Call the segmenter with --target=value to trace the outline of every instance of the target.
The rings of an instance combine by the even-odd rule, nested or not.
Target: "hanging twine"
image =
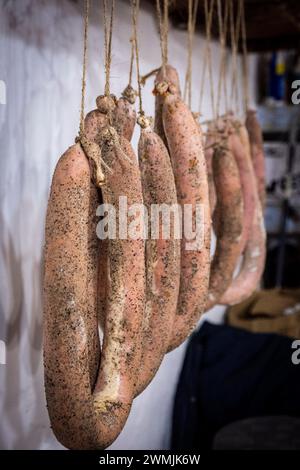
[[[82,77],[81,98],[80,115],[79,136],[83,135],[84,130],[84,126],[85,104],[86,81],[87,58],[88,35],[90,0],[85,0],[84,24],[84,35],[83,56]]]
[[[205,0],[204,3],[205,16],[206,30],[206,45],[204,53],[204,57],[202,74],[201,81],[200,91],[199,110],[200,115],[201,113],[204,94],[204,89],[206,73],[206,68],[208,68],[209,80],[210,90],[211,102],[213,117],[216,118],[215,100],[213,80],[212,64],[211,53],[211,32],[212,20],[214,8],[214,0],[210,0],[210,6],[208,6],[208,0]]]
[[[231,48],[232,58],[231,56],[232,64],[232,77],[231,98],[231,102],[233,99],[234,92],[235,90],[236,76],[237,72],[236,67],[235,43],[235,38],[234,19],[233,4],[232,0],[228,0],[229,2],[229,14],[230,28]]]
[[[243,57],[243,80],[244,96],[244,100],[245,114],[249,107],[249,65],[248,61],[247,40],[246,26],[245,9],[245,5],[244,0],[240,0],[241,22],[242,39]]]
[[[237,113],[239,110],[239,93],[238,72],[238,49],[240,37],[241,29],[242,15],[241,4],[239,1],[238,6],[236,24],[236,35],[235,39],[236,51],[236,68],[237,72],[236,77],[236,103]]]
[[[165,64],[169,63],[168,62],[168,37],[169,29],[168,16],[169,0],[164,0],[164,42],[165,54],[164,52],[165,58]]]
[[[146,117],[143,109],[142,94],[142,88],[140,70],[139,56],[138,33],[137,34],[138,26],[138,18],[139,4],[139,0],[131,0],[132,15],[133,35],[133,42],[135,47],[135,51],[136,67],[138,87],[139,107],[139,116],[137,122],[142,128],[146,128],[150,125],[150,121]]]
[[[128,83],[131,88],[132,86],[133,71],[134,57],[134,49],[135,51],[134,39],[132,38],[130,39],[131,45],[131,52],[130,61],[129,78]]]
[[[83,55],[82,78],[81,103],[79,134],[74,141],[77,143],[79,142],[83,150],[89,161],[93,162],[93,176],[92,178],[96,186],[99,187],[104,183],[105,177],[103,173],[101,164],[107,167],[108,171],[111,171],[103,161],[101,157],[101,151],[99,146],[94,142],[87,139],[84,133],[84,125],[85,103],[86,80],[87,58],[88,34],[89,18],[90,2],[89,0],[85,0],[84,25],[84,40]]]
[[[169,30],[168,21],[168,0],[164,0],[163,7],[163,14],[161,10],[160,0],[156,0],[156,6],[158,22],[159,29],[160,43],[162,62],[163,77],[165,78],[166,74],[166,66],[168,62],[168,28]]]
[[[185,78],[184,95],[184,99],[186,102],[187,98],[187,94],[190,93],[190,84],[191,64],[191,57],[192,53],[191,48],[192,50],[191,44],[192,40],[191,36],[192,24],[192,16],[193,4],[193,0],[188,0],[188,45],[187,50],[188,48],[187,68]]]
[[[107,0],[103,0],[104,26],[105,63],[105,97],[110,99],[111,103],[107,108],[107,103],[105,104],[107,113],[109,118],[109,124],[102,129],[99,136],[100,147],[100,152],[102,152],[104,148],[114,147],[118,152],[121,157],[132,163],[130,158],[124,151],[121,146],[119,136],[116,130],[112,125],[112,113],[115,103],[115,97],[110,94],[110,74],[111,68],[112,46],[112,39],[115,5],[115,0],[111,0],[110,18],[108,18],[107,7]],[[106,168],[109,172],[107,165]]]
[[[229,5],[228,0],[226,0],[225,3],[224,27],[224,61],[223,68],[224,72],[223,89],[224,93],[225,111],[227,113],[229,109],[228,91],[227,80],[227,62],[226,58],[227,52],[226,47],[227,43],[227,39],[229,28]]]
[[[169,0],[163,0],[163,14],[161,7],[160,0],[156,0],[156,11],[158,23],[159,34],[161,55],[162,65],[163,79],[167,78],[166,77],[166,66],[168,62],[168,32],[169,28],[168,19]],[[146,81],[160,70],[160,66],[141,77],[140,80],[142,85],[145,85]]]
[[[107,0],[103,0],[104,22],[104,30],[105,52],[105,75],[106,79],[105,84],[105,97],[110,98],[114,103],[115,97],[110,94],[110,72],[111,68],[112,46],[112,39],[113,25],[115,6],[115,0],[111,0],[110,18],[108,18],[107,9]],[[99,138],[101,152],[105,147],[114,147],[118,151],[120,156],[125,159],[132,164],[132,162],[130,158],[124,151],[121,146],[119,136],[116,130],[112,125],[112,116],[113,106],[109,106],[108,109],[109,125],[103,128],[100,133]]]
[[[132,85],[133,76],[133,72],[135,53],[135,48],[134,27],[134,22],[132,17],[131,38],[130,36],[131,49],[130,60],[129,77],[128,84],[127,86],[122,93],[122,97],[126,99],[129,103],[134,104],[136,100],[137,94],[135,90]],[[133,14],[133,8],[136,8],[135,7],[131,2],[131,6],[132,16]]]
[[[225,2],[224,18],[223,16],[221,0],[217,0],[218,19],[219,29],[219,35],[221,51],[220,68],[219,74],[218,89],[216,110],[217,112],[217,116],[219,116],[220,112],[221,97],[222,85],[223,83],[223,87],[225,106],[225,110],[228,111],[228,95],[227,91],[226,68],[226,45],[227,29],[229,9],[228,6],[228,1]]]
[[[111,0],[111,5],[110,20],[108,17],[107,4],[107,0],[103,0],[103,4],[104,26],[104,36],[105,58],[105,96],[109,97],[110,93],[110,80],[111,60],[112,44],[112,40],[113,22],[114,16],[115,0]]]
[[[131,50],[130,54],[130,58],[129,75],[128,84],[122,93],[122,97],[126,99],[129,103],[134,104],[136,100],[137,93],[133,87],[132,85],[133,77],[133,71],[135,54],[135,50],[134,29],[134,25],[132,20],[132,28],[130,40]],[[131,3],[131,8],[133,8],[133,6]]]
[[[188,96],[188,104],[191,109],[192,93],[192,53],[194,36],[197,16],[198,6],[198,0],[188,0],[188,54],[187,67],[185,79],[184,96],[184,100],[186,101]]]
[[[133,35],[133,42],[135,50],[136,67],[137,77],[138,86],[139,106],[139,113],[140,115],[144,114],[143,111],[142,95],[141,88],[140,65],[139,67],[139,51],[137,33],[137,12],[139,8],[139,0],[131,0],[132,15]]]
[[[84,107],[85,89],[86,65],[88,30],[89,6],[89,0],[85,0],[85,13],[84,44],[83,67],[82,90],[81,116],[80,123],[80,134],[76,141],[80,143],[86,156],[92,164],[92,179],[97,187],[101,187],[105,182],[105,176],[102,170],[102,165],[108,172],[112,172],[105,162],[102,158],[101,153],[102,153],[101,146],[97,143],[88,139],[84,133]],[[113,26],[114,4],[114,0],[112,2],[110,21],[108,20],[107,11],[107,1],[103,0],[104,18],[104,32],[105,54],[105,96],[110,98],[110,78],[111,56],[112,32]],[[110,127],[105,129],[104,133],[110,133]],[[111,109],[108,112],[110,122],[111,120]],[[97,101],[101,101],[101,97],[97,97]],[[106,135],[104,135],[102,141],[104,142]],[[98,103],[97,106],[99,108]]]
[[[232,58],[232,80],[231,99],[235,106],[235,110],[237,114],[239,110],[239,103],[238,82],[238,69],[237,65],[238,47],[239,38],[241,23],[241,15],[240,2],[239,4],[235,23],[234,18],[234,14],[233,1],[229,0],[229,10],[230,24],[231,36]]]

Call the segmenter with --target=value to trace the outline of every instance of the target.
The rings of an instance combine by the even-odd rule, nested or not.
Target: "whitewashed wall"
[[[6,85],[6,104],[0,99],[0,235],[0,340],[5,341],[7,348],[6,365],[0,365],[0,449],[56,449],[61,447],[52,435],[46,409],[43,384],[42,347],[41,260],[42,255],[44,220],[51,177],[58,158],[73,141],[78,129],[81,80],[82,26],[82,3],[69,0],[0,0],[0,78]],[[168,449],[173,395],[184,352],[184,345],[167,356],[151,386],[134,403],[132,412],[124,430],[112,447],[114,449]],[[118,1],[113,44],[112,91],[119,94],[127,83],[129,62],[130,11],[128,1]],[[96,95],[103,92],[103,33],[99,0],[92,1],[86,110],[93,109]],[[154,16],[150,6],[142,4],[140,23],[141,70],[143,74],[160,65],[159,44]],[[182,80],[185,74],[186,54],[186,32],[170,30],[170,62],[177,67]],[[197,36],[195,44],[193,86],[193,109],[198,111],[199,87],[204,37]],[[144,89],[143,99],[147,113],[153,114],[152,80]],[[205,118],[211,117],[208,87],[205,94],[202,112]],[[219,58],[219,48],[216,43],[213,47],[213,67],[216,72]],[[212,316],[216,321],[222,318],[222,309],[216,309]],[[133,141],[137,144],[138,128]]]

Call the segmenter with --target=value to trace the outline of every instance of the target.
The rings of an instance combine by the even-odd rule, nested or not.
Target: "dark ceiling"
[[[263,51],[281,49],[296,49],[300,48],[300,0],[245,0],[245,5],[246,25],[248,41],[248,49],[252,51]],[[171,0],[170,5],[170,16],[174,25],[181,28],[186,28],[188,0]],[[197,28],[203,30],[205,22],[204,7],[204,0],[199,0],[199,6],[197,20]],[[217,11],[215,11],[212,30],[214,35],[218,36],[217,17]],[[234,0],[236,6],[238,1]],[[225,0],[222,0],[223,5]]]

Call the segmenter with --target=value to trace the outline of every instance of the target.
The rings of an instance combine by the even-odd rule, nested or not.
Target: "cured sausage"
[[[82,449],[105,448],[117,437],[126,422],[135,390],[137,369],[140,362],[140,333],[142,324],[144,305],[144,239],[109,240],[109,273],[108,294],[103,347],[99,373],[94,387],[96,365],[99,355],[90,333],[97,335],[97,309],[92,312],[88,298],[92,290],[88,282],[90,253],[89,233],[91,198],[91,174],[88,161],[80,145],[76,144],[67,151],[59,161],[53,179],[47,214],[46,232],[44,292],[44,354],[46,395],[51,425],[56,436],[63,445],[72,449]],[[103,188],[104,200],[110,202],[118,207],[119,195],[127,196],[129,204],[142,202],[140,175],[134,154],[129,143],[122,137],[119,142],[109,127],[102,136],[102,156],[114,172],[106,175],[107,184]],[[94,263],[99,263],[96,256]]]
[[[181,266],[180,287],[177,310],[173,330],[173,337],[170,343],[169,350],[173,349],[181,344],[192,331],[205,307],[207,299],[210,267],[210,244],[211,224],[206,164],[203,150],[201,134],[192,113],[178,95],[171,93],[172,89],[164,94],[163,113],[163,119],[164,131],[167,139],[176,185],[178,202],[184,215],[190,207],[193,222],[201,220],[200,224],[201,228],[201,238],[196,235],[196,239],[191,244],[186,233],[188,222],[188,217],[184,216],[183,231],[181,245]],[[200,217],[196,215],[199,209]]]
[[[84,125],[84,133],[85,137],[88,141],[95,142],[99,144],[101,132],[109,123],[110,116],[113,115],[115,109],[117,105],[117,100],[115,96],[111,94],[111,96],[99,95],[96,100],[96,108],[88,113],[85,118]]]
[[[142,127],[138,151],[142,182],[144,203],[148,213],[148,236],[146,240],[146,291],[145,314],[143,327],[142,358],[137,393],[141,392],[150,382],[154,376],[167,350],[172,330],[176,309],[179,289],[180,273],[180,239],[176,237],[171,211],[177,212],[177,198],[174,177],[168,152],[162,140],[152,129],[149,124],[145,123],[145,128]],[[162,222],[155,217],[157,233],[155,233],[155,228],[151,223],[155,215],[159,217],[159,212],[153,213],[154,207],[161,210],[168,209],[164,216],[169,219]],[[169,226],[170,230],[169,234],[162,231]]]
[[[180,83],[178,74],[175,68],[168,64],[165,67],[165,74],[163,67],[160,68],[156,75],[154,91],[155,97],[155,115],[154,130],[160,137],[163,141],[167,149],[168,143],[165,135],[162,117],[163,104],[164,100],[164,92],[168,92],[168,87],[171,87],[174,94],[181,96]],[[159,85],[160,90],[156,89]]]
[[[84,128],[85,136],[89,141],[93,141],[95,142],[99,141],[99,134],[102,129],[108,125],[108,115],[103,113],[98,109],[96,109],[91,111],[86,115],[84,124]]]
[[[242,250],[243,251],[246,245],[252,225],[255,208],[255,193],[254,188],[256,188],[256,183],[250,152],[250,148],[249,139],[246,128],[240,122],[230,117],[229,116],[228,121],[232,126],[232,130],[229,136],[229,146],[236,160],[239,170],[243,196],[244,209],[243,224],[243,230],[241,242]]]
[[[96,100],[97,109],[91,111],[86,115],[84,123],[84,131],[86,138],[90,141],[100,145],[100,143],[102,132],[109,124],[109,113],[114,114],[117,104],[116,96],[112,95],[109,98],[104,95],[100,95]],[[98,308],[98,316],[101,328],[104,329],[104,322],[105,316],[107,295],[108,257],[108,239],[98,239],[99,254],[98,255],[98,292],[97,296]],[[103,199],[101,190],[99,190],[99,204],[103,204]]]
[[[217,189],[216,193],[217,197],[216,210],[218,221],[216,225],[216,248],[211,265],[209,289],[208,300],[206,307],[207,310],[217,304],[220,298],[230,285],[236,265],[241,253],[241,238],[243,226],[243,201],[241,185],[239,173],[236,161],[231,151],[228,147],[228,132],[225,125],[222,136],[219,127],[219,137],[221,140],[215,146],[212,161],[214,184]]]
[[[132,138],[137,117],[135,107],[136,94],[133,88],[129,84],[123,92],[121,98],[117,102],[116,107],[113,114],[113,125],[119,134],[126,138],[130,142]]]
[[[91,393],[94,386],[99,364],[100,355],[94,287],[93,276],[98,264],[95,246],[96,228],[90,218],[92,208],[96,200],[95,189],[91,184],[89,163],[79,144],[75,144],[59,160],[54,174],[48,206],[46,222],[45,266],[44,279],[44,352],[45,386],[48,410],[53,431],[59,441],[65,446],[71,448],[97,448],[97,441],[94,411]]]
[[[98,413],[109,418],[103,430],[106,434],[105,441],[106,447],[122,429],[128,416],[135,391],[141,356],[141,334],[144,310],[145,290],[145,265],[142,212],[137,222],[140,230],[136,238],[122,237],[118,234],[115,239],[108,238],[108,278],[105,323],[101,363],[98,377],[94,392],[94,404]],[[119,217],[120,197],[126,197],[129,209],[133,204],[138,204],[141,212],[143,203],[140,173],[137,160],[130,143],[123,137],[118,137],[116,132],[113,128],[109,127],[104,130],[101,149],[102,157],[106,164],[113,171],[106,174],[106,184],[102,186],[103,201],[115,208],[117,228],[120,221]],[[129,224],[133,224],[136,219],[133,214],[129,216]]]
[[[256,191],[254,191],[256,201],[255,206],[255,212],[250,234],[246,247],[240,272],[232,282],[229,288],[222,297],[220,301],[221,304],[230,305],[234,305],[243,301],[252,295],[257,288],[264,270],[266,254],[266,235],[261,205]]]
[[[256,111],[252,110],[247,110],[246,119],[246,127],[249,135],[252,161],[257,181],[259,197],[264,210],[265,204],[266,195],[265,186],[265,162],[263,140],[262,131],[259,123],[257,119]]]
[[[216,127],[213,121],[208,124],[207,131],[204,145],[205,147],[204,151],[207,169],[207,173],[209,192],[209,201],[211,217],[212,219],[215,208],[217,199],[216,197],[216,192],[213,174],[212,162],[214,150],[214,146],[216,139]]]
[[[113,94],[109,98],[101,94],[96,100],[97,108],[86,115],[85,121],[85,134],[88,139],[96,143],[100,144],[102,130],[109,124],[109,112],[111,113],[113,124],[118,133],[129,140],[131,140],[136,120],[136,114],[134,106],[136,95],[132,87],[128,85],[124,91],[122,97],[118,101]],[[107,293],[108,259],[108,239],[103,239],[99,241],[99,265],[98,274],[99,278],[98,287],[98,315],[101,328],[104,329],[104,323],[106,307]],[[103,203],[102,195],[100,190],[100,203]]]

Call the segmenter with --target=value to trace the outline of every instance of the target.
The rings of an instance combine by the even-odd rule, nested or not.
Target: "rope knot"
[[[129,84],[124,90],[122,93],[122,97],[126,99],[130,104],[134,104],[135,103],[137,94],[133,87]]]
[[[155,95],[159,95],[163,96],[167,95],[168,92],[171,92],[170,88],[171,86],[168,82],[164,81],[157,83],[154,88],[153,93]]]
[[[96,100],[96,105],[99,111],[104,114],[110,114],[115,108],[117,104],[117,99],[115,95],[111,94],[109,96],[103,95],[98,96]]]
[[[138,117],[137,122],[140,126],[143,130],[144,129],[151,126],[151,118],[147,117],[143,114],[140,114]]]
[[[117,131],[111,126],[106,126],[102,131],[100,135],[100,143],[109,147],[116,146],[119,144],[119,137]]]

